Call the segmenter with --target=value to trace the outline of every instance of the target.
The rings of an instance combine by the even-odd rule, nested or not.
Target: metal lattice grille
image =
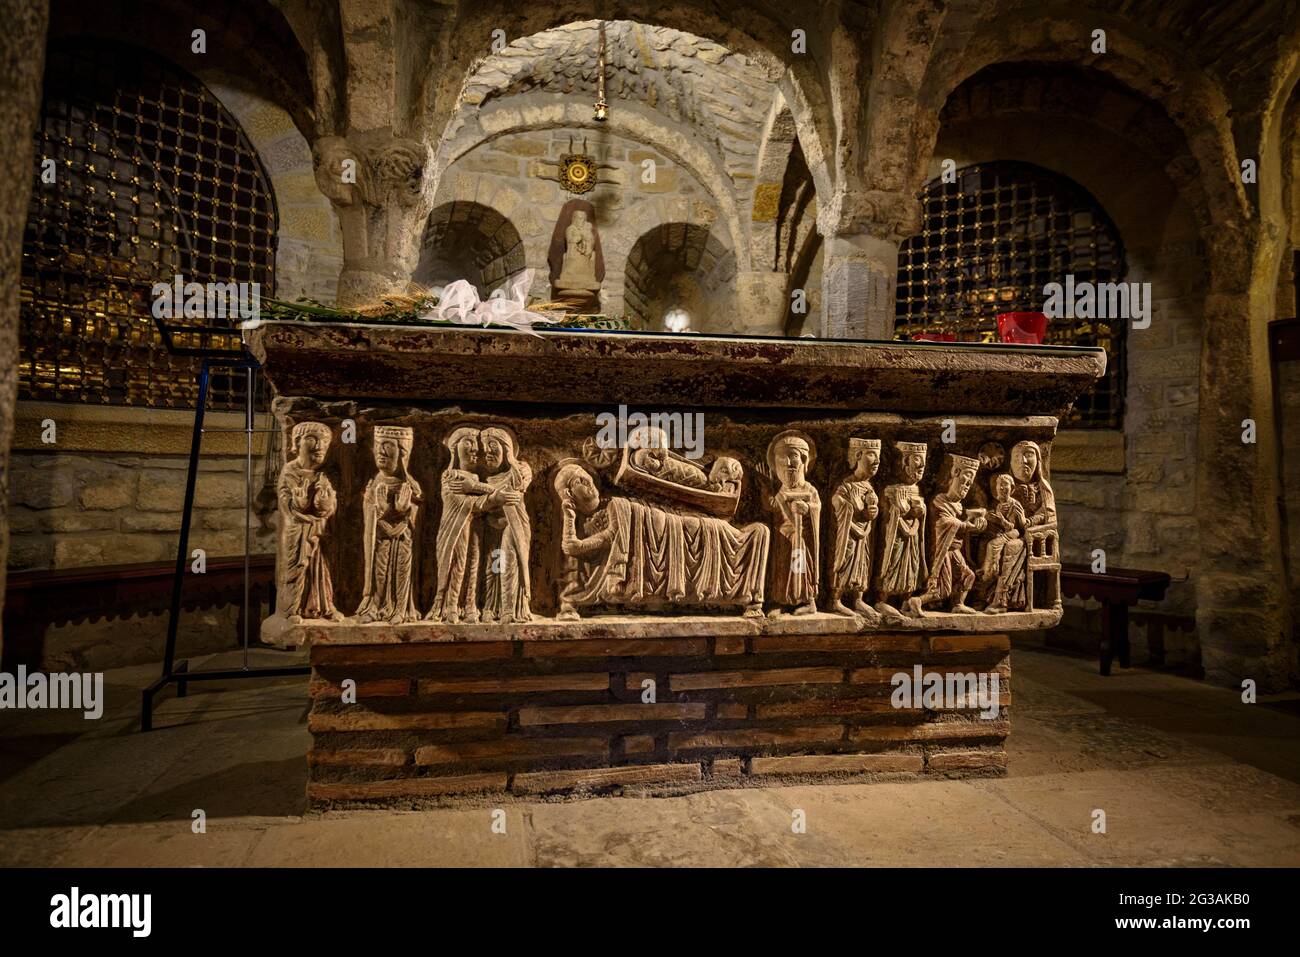
[[[924,193],[925,223],[922,233],[907,240],[900,249],[895,334],[955,333],[958,341],[997,341],[996,315],[1003,312],[1044,310],[1044,286],[1073,274],[1076,283],[1120,281],[1124,272],[1124,256],[1118,233],[1106,215],[1085,191],[1065,178],[1027,163],[1002,162],[965,167],[957,172],[955,183],[931,182]],[[1123,390],[1123,319],[1050,319],[1046,339],[1049,344],[1094,345],[1106,349],[1109,364],[1105,378],[1077,402],[1069,421],[1080,426],[1097,428],[1120,427]]]
[[[192,407],[197,399],[196,360],[169,356],[152,319],[153,285],[183,274],[186,282],[261,283],[261,296],[271,295],[277,215],[261,162],[236,121],[203,85],[143,51],[102,45],[56,47],[48,53],[41,123],[35,138],[38,167],[24,237],[21,295],[20,394],[23,398],[162,407]],[[180,344],[193,348],[238,348],[232,319],[190,319]],[[213,377],[212,406],[236,409],[242,402],[242,376]],[[54,160],[54,183],[44,182],[45,160]]]

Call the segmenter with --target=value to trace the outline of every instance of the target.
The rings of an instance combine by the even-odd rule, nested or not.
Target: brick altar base
[[[1009,639],[999,634],[850,633],[846,634],[764,634],[658,638],[517,639],[508,641],[313,643],[308,798],[314,809],[365,804],[408,806],[500,798],[504,795],[591,794],[618,790],[660,794],[791,781],[897,779],[922,775],[961,776],[1004,774],[1010,698]],[[920,664],[924,674],[998,674],[998,715],[984,718],[978,708],[895,708],[891,676]],[[342,701],[347,679],[355,682],[355,704]],[[654,701],[647,701],[646,679],[654,681]]]

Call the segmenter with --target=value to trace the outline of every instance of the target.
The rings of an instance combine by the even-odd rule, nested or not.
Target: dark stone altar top
[[[1058,416],[1105,372],[1106,356],[1101,348],[961,343],[829,340],[563,330],[526,333],[496,329],[270,321],[248,331],[249,346],[279,394],[327,398],[575,404],[648,403],[710,407],[871,410],[881,412]]]

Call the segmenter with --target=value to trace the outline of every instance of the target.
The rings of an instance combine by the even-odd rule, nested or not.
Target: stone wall
[[[287,112],[273,103],[232,86],[220,73],[198,73],[199,77],[238,121],[260,157],[274,194],[279,223],[275,265],[275,296],[291,300],[304,296],[322,302],[333,302],[343,260],[341,231],[333,207],[315,183],[311,148]]]
[[[1023,80],[1001,82],[996,91],[959,91],[949,103],[929,174],[940,176],[942,159],[953,158],[957,166],[1008,159],[1029,162],[1071,178],[1087,189],[1116,224],[1125,248],[1129,282],[1151,282],[1153,305],[1150,328],[1127,331],[1125,343],[1125,409],[1122,430],[1063,430],[1055,443],[1052,480],[1060,515],[1065,561],[1090,563],[1093,549],[1104,549],[1108,566],[1161,570],[1173,577],[1167,598],[1155,611],[1180,617],[1194,615],[1198,536],[1195,500],[1198,408],[1205,265],[1191,212],[1180,200],[1164,168],[1165,160],[1124,125],[1131,113],[1113,98],[1086,98],[1096,109],[1079,116],[1078,100],[1051,86]],[[1099,610],[1075,601],[1052,640],[1094,650],[1100,638]],[[1168,662],[1196,665],[1199,659],[1194,631],[1166,634]],[[1133,632],[1134,661],[1146,660],[1145,633],[1140,627]]]
[[[475,204],[495,211],[521,237],[524,267],[536,270],[531,294],[544,299],[550,298],[548,256],[553,229],[561,207],[574,196],[559,186],[559,165],[563,154],[582,151],[585,138],[588,152],[599,166],[597,187],[580,197],[595,205],[606,271],[601,297],[603,311],[614,316],[645,309],[658,283],[682,278],[670,266],[685,265],[689,291],[704,313],[702,331],[725,326],[734,302],[730,281],[736,276],[735,253],[727,226],[718,222],[718,202],[697,177],[661,152],[604,131],[561,129],[503,135],[474,147],[452,163],[441,179],[434,206],[436,219],[449,204]],[[417,278],[429,284],[449,278],[432,267],[442,260],[453,258],[436,242],[426,245]],[[640,255],[664,226],[680,232],[681,242],[659,261],[648,261]],[[481,293],[486,294],[503,282],[517,262],[502,258],[484,270]],[[494,219],[493,232],[478,234],[485,249],[501,228]],[[653,182],[646,181],[647,162],[653,169]],[[630,289],[624,279],[630,274],[635,278]]]
[[[9,568],[17,571],[174,560],[176,552],[186,479],[192,414],[187,412],[20,402],[11,471]],[[244,553],[244,436],[238,433],[213,433],[205,437],[190,544],[213,558]],[[165,615],[91,622],[50,629],[46,638],[46,665],[101,668],[160,658],[166,626]],[[234,646],[235,607],[187,614],[182,622],[180,654]],[[253,553],[274,551],[274,497],[264,489],[267,455],[265,436],[255,436]],[[206,421],[211,428],[236,428],[242,425],[242,414],[214,413]],[[53,419],[58,440],[50,445],[41,440],[42,422]]]

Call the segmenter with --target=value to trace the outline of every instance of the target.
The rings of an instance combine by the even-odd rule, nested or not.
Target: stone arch
[[[191,359],[170,355],[138,284],[142,280],[184,276],[187,282],[255,283],[269,296],[279,281],[276,251],[280,214],[266,166],[236,117],[200,79],[149,50],[94,36],[55,40],[46,52],[43,97],[35,131],[37,150],[59,168],[53,182],[31,194],[22,253],[23,286],[31,290],[22,307],[23,397],[111,405],[147,405],[183,408],[198,400]],[[233,332],[223,316],[202,319],[211,345],[230,347]],[[220,374],[213,379],[212,402],[218,406],[238,403],[232,377]],[[99,289],[99,306],[85,294],[85,288]],[[69,256],[79,249],[91,255]]]
[[[300,133],[309,140],[316,135],[316,100],[307,55],[295,31],[277,5],[267,2],[248,3],[241,0],[105,0],[97,4],[91,17],[80,4],[51,3],[49,41],[81,37],[109,40],[148,50],[208,83],[212,81],[274,103],[289,115]],[[207,52],[199,56],[192,52],[191,30],[205,29],[208,41]]]
[[[491,48],[495,30],[514,40],[587,19],[623,20],[677,30],[707,40],[753,59],[775,80],[779,80],[793,109],[796,125],[810,157],[829,156],[831,110],[820,76],[826,65],[819,66],[815,55],[795,55],[791,49],[791,26],[760,11],[750,10],[740,19],[705,3],[671,2],[649,6],[627,2],[585,5],[585,9],[544,5],[522,5],[504,0],[486,0],[475,3],[457,22],[455,43],[443,57],[430,57],[417,84],[421,92],[421,124],[432,138],[441,140],[460,103],[471,78],[479,66],[479,51]],[[819,31],[809,30],[809,46],[817,44]]]
[[[333,301],[342,264],[342,237],[333,207],[316,186],[310,143],[315,134],[315,113],[305,54],[284,16],[270,5],[151,0],[128,4],[123,0],[112,0],[93,18],[73,16],[69,4],[52,4],[49,42],[122,43],[151,52],[200,80],[235,118],[263,162],[280,213],[276,241],[276,294],[288,300],[304,296],[320,301]],[[190,32],[172,29],[179,6],[195,27],[207,29],[210,41],[216,37],[245,37],[247,44],[210,43],[210,55],[196,56],[189,51]]]
[[[662,329],[662,317],[668,306],[679,305],[692,315],[692,331],[711,331],[723,324],[714,315],[728,300],[724,283],[734,272],[734,256],[706,225],[684,222],[666,222],[651,228],[637,239],[626,259],[624,296],[626,314],[643,329]]]
[[[477,202],[451,201],[434,207],[427,220],[421,244],[421,253],[414,280],[426,288],[441,286],[458,279],[465,279],[475,286],[481,298],[486,298],[500,285],[525,267],[524,246],[518,231],[512,222],[495,209]]]
[[[772,105],[765,127],[756,166],[751,215],[751,247],[750,260],[756,268],[778,270],[784,194],[791,174],[792,165],[801,166],[804,174],[808,173],[799,143],[792,111],[779,93]]]
[[[1164,112],[1179,130],[1205,190],[1208,220],[1200,224],[1203,240],[1214,253],[1211,259],[1212,285],[1228,289],[1247,270],[1245,230],[1252,213],[1237,172],[1236,151],[1230,124],[1231,106],[1223,90],[1203,73],[1183,67],[1175,50],[1145,34],[1139,36],[1122,17],[1096,16],[1082,22],[1064,5],[1027,18],[1014,10],[984,22],[976,30],[942,32],[925,49],[927,56],[923,81],[918,84],[914,110],[897,118],[896,125],[880,134],[911,144],[916,158],[931,155],[938,130],[938,111],[962,82],[995,64],[1024,62],[1073,64],[1103,72]],[[1107,54],[1092,56],[1086,42],[1062,43],[1062,37],[1085,38],[1097,27],[1107,30]],[[925,163],[914,163],[906,188],[914,193],[921,184]]]
[[[732,248],[749,248],[735,195],[723,171],[720,157],[705,144],[681,136],[680,132],[667,129],[650,110],[625,104],[604,123],[595,123],[587,106],[569,101],[527,96],[513,98],[510,105],[502,104],[481,112],[441,148],[439,156],[440,168],[445,171],[470,152],[510,134],[556,129],[605,130],[655,149],[677,163],[697,181],[716,205],[729,232]]]

